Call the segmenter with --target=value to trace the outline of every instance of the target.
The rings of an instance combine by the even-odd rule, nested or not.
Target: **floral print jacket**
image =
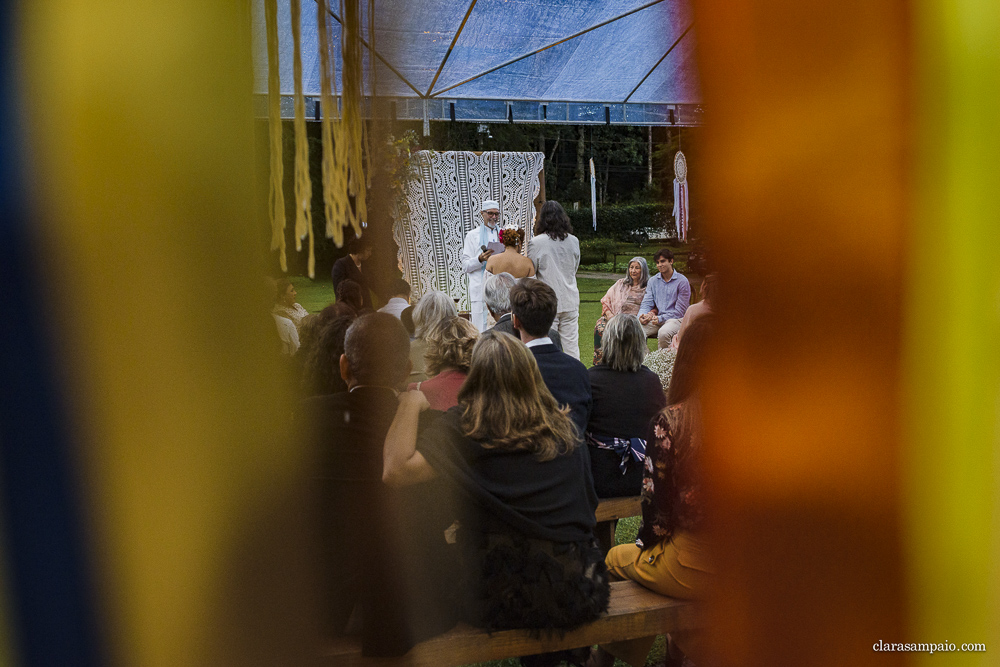
[[[701,505],[698,464],[699,438],[697,434],[697,419],[690,420],[694,427],[689,427],[678,438],[673,432],[682,420],[684,410],[691,406],[673,405],[662,410],[652,421],[650,436],[647,441],[642,489],[642,523],[635,543],[643,550],[672,537],[677,531],[697,531],[703,522],[703,511]]]

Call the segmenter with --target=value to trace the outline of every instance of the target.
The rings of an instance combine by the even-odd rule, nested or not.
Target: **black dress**
[[[598,365],[589,369],[593,405],[587,429],[591,468],[596,492],[599,498],[635,496],[640,494],[643,475],[642,455],[637,459],[628,452],[616,451],[596,446],[595,440],[604,443],[613,438],[623,439],[646,439],[651,420],[666,406],[666,399],[657,375],[645,366],[636,372],[616,371],[604,365]]]
[[[398,407],[395,392],[385,387],[358,387],[352,392],[313,397],[301,402],[297,417],[304,435],[309,438],[314,468],[316,513],[326,628],[333,634],[343,633],[356,606],[361,618],[362,654],[368,656],[400,656],[415,644],[450,628],[458,620],[449,584],[457,562],[444,539],[444,529],[454,520],[438,480],[401,488],[389,487],[382,482],[384,439]]]
[[[437,472],[453,483],[465,500],[460,518],[459,542],[463,559],[464,590],[468,592],[463,611],[467,621],[488,630],[523,628],[538,630],[569,630],[595,619],[607,609],[609,598],[608,578],[602,553],[594,539],[596,499],[588,473],[586,451],[583,447],[544,463],[528,452],[492,449],[463,435],[459,421],[462,408],[456,407],[439,416],[418,438],[417,448]]]

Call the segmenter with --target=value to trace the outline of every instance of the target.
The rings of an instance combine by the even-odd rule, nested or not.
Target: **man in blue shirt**
[[[659,273],[648,281],[646,291],[639,310],[639,319],[648,338],[657,335],[659,348],[668,347],[674,335],[679,331],[682,318],[689,305],[691,291],[688,279],[673,269],[674,255],[668,248],[662,248],[653,256]],[[655,306],[656,312],[651,312]]]

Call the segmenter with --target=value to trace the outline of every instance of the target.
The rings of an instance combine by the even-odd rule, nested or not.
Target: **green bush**
[[[619,247],[620,243],[614,239],[601,237],[583,239],[580,244],[581,248],[581,264],[589,264],[608,261],[608,255],[617,251]]]
[[[593,227],[593,220],[590,208],[567,211],[573,227],[575,235],[582,239],[589,239],[599,236],[623,242],[644,243],[648,240],[650,231],[656,230],[673,236],[676,231],[672,215],[665,204],[657,202],[627,205],[599,206],[597,210],[597,231]]]

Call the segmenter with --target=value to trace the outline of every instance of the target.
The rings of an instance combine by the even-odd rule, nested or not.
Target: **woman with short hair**
[[[467,620],[490,631],[511,628],[569,630],[595,619],[608,607],[609,589],[600,553],[594,537],[596,498],[588,475],[586,451],[578,445],[578,437],[566,407],[559,406],[546,386],[531,351],[511,336],[490,330],[481,334],[473,350],[469,374],[458,396],[458,405],[437,418],[418,435],[418,416],[429,407],[423,393],[415,391],[400,395],[400,407],[386,439],[384,455],[384,480],[391,485],[413,484],[440,475],[451,481],[463,498],[457,538],[466,564],[465,585],[455,588],[470,595],[464,607]]]
[[[534,227],[534,236],[529,243],[528,256],[534,264],[537,278],[552,287],[558,297],[557,314],[552,326],[559,333],[564,352],[579,360],[579,306],[580,300],[576,277],[580,262],[579,240],[572,233],[572,226],[567,214],[558,202],[550,200],[543,204]]]
[[[614,283],[601,300],[602,308],[602,315],[596,323],[594,333],[594,353],[593,364],[597,366],[601,361],[602,353],[601,349],[602,339],[608,320],[621,313],[633,315],[638,315],[640,305],[644,296],[649,278],[649,270],[645,258],[636,256],[630,260],[625,276]]]
[[[425,355],[427,348],[426,338],[430,331],[441,322],[458,314],[454,301],[449,295],[440,291],[431,291],[424,294],[413,310],[414,338],[411,342],[410,355],[412,367],[409,379],[412,383],[428,379],[425,367]]]
[[[444,320],[431,330],[425,338],[426,350],[424,356],[426,372],[430,379],[409,384],[408,389],[421,391],[425,394],[431,409],[444,411],[458,404],[458,392],[468,374],[473,348],[479,334],[478,329],[467,320],[456,316]]]
[[[639,321],[634,315],[618,314],[608,321],[602,341],[603,362],[589,369],[593,405],[585,436],[590,450],[591,468],[598,497],[603,498],[639,495],[642,481],[642,465],[645,455],[647,429],[651,419],[665,407],[666,401],[658,376],[642,364],[646,349],[645,334]]]

